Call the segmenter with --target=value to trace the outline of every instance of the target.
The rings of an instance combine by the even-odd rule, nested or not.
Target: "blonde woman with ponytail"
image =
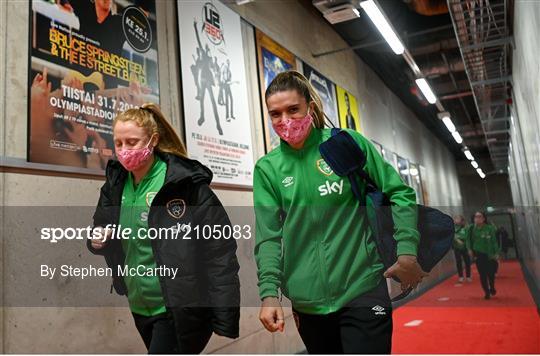
[[[354,196],[348,178],[336,175],[320,155],[319,145],[331,137],[331,130],[324,127],[325,117],[320,98],[306,78],[298,72],[288,71],[277,75],[266,90],[265,96],[266,104],[273,128],[281,139],[280,145],[257,161],[254,172],[254,199],[256,218],[256,240],[254,253],[258,268],[259,294],[262,301],[259,317],[265,328],[271,332],[284,331],[285,317],[280,301],[281,292],[292,301],[294,321],[308,353],[336,354],[341,353],[363,354],[390,353],[392,336],[392,308],[385,278],[396,276],[402,283],[402,289],[414,288],[425,274],[416,261],[417,247],[419,239],[415,214],[394,215],[398,262],[385,271],[372,236],[372,232],[358,199]],[[369,141],[358,132],[346,129],[365,154],[366,162],[364,169],[394,205],[416,207],[416,196],[414,190],[406,185],[392,166],[387,163]],[[360,189],[364,192],[364,185],[360,181]]]
[[[209,187],[212,177],[211,171],[199,162],[188,158],[185,146],[156,104],[146,104],[141,107],[130,109],[118,115],[113,122],[113,137],[117,160],[109,160],[106,170],[106,177],[94,215],[94,239],[88,240],[87,246],[92,253],[104,256],[113,273],[113,286],[118,294],[127,296],[135,324],[147,348],[149,353],[201,353],[213,333],[232,338],[239,337],[239,284],[235,239],[200,239],[194,232],[208,225],[212,231],[220,230],[223,236],[231,224],[222,204]]]

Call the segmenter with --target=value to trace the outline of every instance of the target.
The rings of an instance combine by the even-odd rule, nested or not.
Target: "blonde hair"
[[[272,81],[266,90],[265,95],[266,102],[270,96],[278,92],[292,90],[296,91],[305,98],[308,105],[312,102],[314,102],[314,107],[313,118],[315,127],[320,128],[324,128],[324,118],[325,116],[321,99],[309,81],[304,75],[297,71],[290,70],[278,74]]]
[[[169,153],[180,157],[187,158],[187,152],[184,144],[171,125],[166,119],[157,105],[152,103],[144,103],[141,107],[129,109],[116,116],[113,123],[113,129],[117,122],[135,121],[139,127],[145,128],[149,136],[156,134],[159,136],[158,143],[155,149],[160,152]]]

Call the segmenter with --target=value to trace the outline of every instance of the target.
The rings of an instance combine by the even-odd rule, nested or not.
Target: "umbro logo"
[[[294,177],[290,176],[287,177],[282,180],[282,182],[284,186],[284,187],[288,187],[294,184]]]
[[[372,310],[375,311],[375,315],[386,315],[385,308],[381,306],[377,305],[373,307]]]

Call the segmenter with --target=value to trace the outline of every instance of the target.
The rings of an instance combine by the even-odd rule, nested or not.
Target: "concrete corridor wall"
[[[352,51],[319,58],[312,58],[312,52],[342,47],[347,45],[311,5],[309,1],[274,0],[256,2],[241,6],[231,5],[244,19],[242,26],[250,95],[250,109],[254,124],[252,132],[256,159],[264,154],[263,137],[257,78],[253,26],[257,27],[300,58],[358,97],[362,126],[364,134],[403,156],[425,166],[431,206],[459,207],[461,199],[453,157],[446,147],[429,132],[403,104]],[[44,171],[42,166],[26,163],[27,120],[28,20],[29,1],[9,0],[0,2],[0,135],[2,142],[0,149],[0,197],[3,207],[18,206],[94,206],[103,181],[97,177],[82,176],[68,172]],[[119,306],[102,308],[9,307],[0,309],[0,352],[10,353],[145,353],[145,348],[134,326],[125,300],[111,295],[105,297],[120,300]],[[174,1],[157,1],[161,107],[179,132],[183,131],[176,8]],[[262,353],[296,352],[303,349],[288,308],[285,333],[271,335],[263,329],[258,320],[258,307],[254,305],[242,309],[240,339],[234,340],[214,336],[204,352],[235,353],[253,352]],[[1,262],[0,267],[2,296],[18,287],[11,277],[14,271],[27,265],[16,252],[32,246],[15,236],[1,236]],[[252,241],[239,246],[243,294],[256,288],[255,266],[252,255]],[[252,191],[217,189],[217,193],[225,206],[252,206]],[[82,244],[67,251],[80,256],[80,263],[104,264],[102,258],[90,255]],[[429,277],[426,286],[453,271],[453,259],[447,258]],[[54,282],[59,296],[70,287],[69,283]],[[97,287],[108,295],[109,283],[104,281]],[[32,225],[32,221],[19,222]]]
[[[530,286],[537,303],[540,304],[540,154],[540,63],[537,58],[540,51],[540,42],[537,35],[540,24],[540,2],[534,1],[516,1],[514,16],[514,30],[515,48],[513,52],[513,88],[514,104],[510,129],[511,139],[509,162],[509,177],[516,214],[518,247],[521,253],[522,261],[532,285]]]

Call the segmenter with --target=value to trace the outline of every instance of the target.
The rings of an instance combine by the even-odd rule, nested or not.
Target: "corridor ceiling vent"
[[[357,8],[359,7],[359,1],[355,0],[314,0],[313,5],[322,13],[325,18],[329,23],[334,24],[351,20],[355,19],[360,17],[360,13]]]
[[[509,14],[510,0],[448,0],[448,5],[459,49],[464,63],[468,80],[472,89],[474,100],[489,153],[495,172],[506,171],[508,166],[508,155],[510,120],[511,88],[512,84],[511,67],[511,51],[513,44],[511,21]]]

